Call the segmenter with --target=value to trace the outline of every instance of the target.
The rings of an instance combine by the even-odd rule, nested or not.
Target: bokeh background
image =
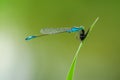
[[[54,35],[47,36],[36,39],[29,41],[25,41],[25,37],[31,35],[35,35],[40,34],[39,31],[41,28],[50,27],[54,28],[59,27],[70,27],[83,25],[85,28],[87,30],[96,18],[99,16],[99,20],[95,26],[83,47],[81,49],[78,59],[75,73],[74,80],[120,80],[120,36],[119,38],[120,30],[119,32],[120,26],[120,0],[0,0],[0,80],[65,80],[68,71],[74,55],[80,42],[76,37],[75,39],[76,33],[66,33]]]

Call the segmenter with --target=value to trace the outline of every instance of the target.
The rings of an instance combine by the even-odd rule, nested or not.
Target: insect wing
[[[64,28],[44,28],[40,30],[40,33],[45,34],[55,34],[65,32],[68,30],[72,29],[70,28],[66,28],[68,27]]]

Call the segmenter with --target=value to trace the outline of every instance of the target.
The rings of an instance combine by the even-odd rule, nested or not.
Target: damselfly
[[[84,40],[87,35],[87,34],[89,31],[89,30],[85,33],[84,27],[82,26],[78,27],[74,27],[70,28],[66,27],[60,28],[44,28],[40,30],[41,35],[31,36],[27,36],[29,37],[25,38],[25,40],[29,40],[43,36],[49,35],[52,34],[57,34],[66,32],[69,33],[76,32],[80,32],[79,38],[82,40],[80,41]]]

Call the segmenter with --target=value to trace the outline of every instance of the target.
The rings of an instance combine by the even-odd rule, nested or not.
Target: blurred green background
[[[85,44],[81,49],[78,59],[75,73],[74,80],[120,80],[120,41],[119,33],[120,34],[119,28],[120,22],[120,1],[118,0],[80,0],[0,0],[0,80],[65,80],[68,71],[74,55],[80,42],[80,41],[75,38],[76,33],[65,33],[56,35],[52,35],[43,37],[29,41],[24,40],[26,36],[39,34],[39,29],[47,27],[70,27],[83,25],[85,28],[87,30],[93,22],[99,15],[99,19],[100,18],[95,26]]]

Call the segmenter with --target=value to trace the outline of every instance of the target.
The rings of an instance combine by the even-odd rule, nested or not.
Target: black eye
[[[83,30],[81,30],[80,35],[80,40],[83,41],[85,37],[85,31]]]
[[[80,35],[80,40],[83,41],[86,37],[89,31],[89,28],[88,30],[85,34],[85,30],[81,30]]]

